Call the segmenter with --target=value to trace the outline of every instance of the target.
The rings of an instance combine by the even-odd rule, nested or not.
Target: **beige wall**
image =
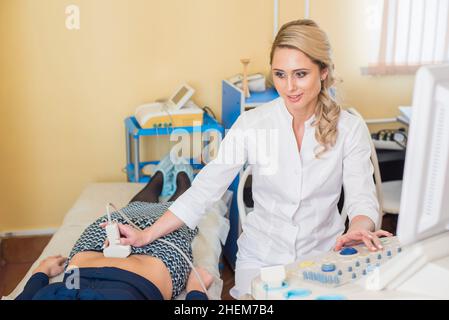
[[[250,72],[267,72],[269,47],[272,40],[273,0],[132,0],[0,0],[0,150],[1,154],[0,179],[0,231],[57,227],[86,184],[90,182],[125,181],[125,175],[121,171],[125,163],[124,126],[123,119],[132,114],[137,105],[167,97],[179,83],[185,81],[196,89],[194,100],[201,105],[209,105],[221,119],[221,80],[241,71],[240,58],[251,57]],[[344,104],[356,106],[366,117],[383,117],[395,115],[397,105],[411,103],[412,77],[391,77],[373,78],[360,76],[359,67],[366,65],[366,38],[362,29],[364,5],[369,0],[312,0],[311,14],[329,34],[334,47],[337,69],[344,82],[338,88]],[[280,0],[280,24],[304,15],[304,1]],[[65,6],[75,3],[81,9],[81,30],[68,30],[65,26]],[[165,148],[161,140],[155,148]]]

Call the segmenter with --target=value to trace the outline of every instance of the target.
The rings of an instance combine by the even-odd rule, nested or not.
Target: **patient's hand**
[[[136,247],[141,247],[146,245],[150,243],[147,233],[142,230],[139,230],[131,226],[118,223],[118,225],[121,237],[120,242],[121,245],[130,245]],[[105,228],[107,224],[106,222],[100,224],[100,227]],[[108,242],[105,242],[105,247],[109,246]]]
[[[63,272],[64,268],[63,265],[67,258],[60,255],[56,255],[58,256],[52,256],[48,257],[41,261],[39,265],[33,272],[33,274],[40,272],[46,273],[49,278],[50,278],[58,275]]]

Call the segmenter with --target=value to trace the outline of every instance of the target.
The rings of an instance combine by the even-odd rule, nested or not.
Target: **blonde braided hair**
[[[279,31],[272,45],[270,56],[270,63],[271,65],[276,48],[288,48],[300,50],[310,58],[314,63],[318,65],[321,71],[327,68],[328,72],[327,76],[321,83],[321,87],[315,112],[315,119],[312,125],[315,127],[315,137],[320,146],[315,151],[316,158],[318,158],[335,145],[338,133],[337,128],[341,107],[330,95],[329,90],[335,83],[336,79],[334,75],[334,66],[331,55],[331,47],[327,36],[323,30],[312,20],[306,19],[301,19],[284,24]]]

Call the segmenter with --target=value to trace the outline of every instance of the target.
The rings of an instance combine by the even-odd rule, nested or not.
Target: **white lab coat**
[[[361,119],[345,111],[341,112],[338,124],[338,134],[335,146],[319,158],[315,158],[315,148],[319,146],[315,138],[315,129],[311,125],[315,117],[307,119],[300,153],[298,149],[296,139],[292,127],[293,118],[286,108],[282,98],[278,98],[269,103],[242,114],[229,131],[221,143],[217,158],[204,167],[194,180],[191,187],[175,201],[169,209],[192,229],[197,225],[207,206],[220,198],[246,162],[252,165],[252,192],[254,203],[254,210],[248,215],[238,242],[238,250],[236,266],[235,286],[230,292],[236,298],[250,292],[250,281],[258,274],[260,267],[290,263],[307,256],[322,253],[329,250],[334,246],[336,239],[344,230],[344,225],[338,211],[337,206],[343,183],[345,192],[345,203],[350,219],[356,215],[366,215],[377,225],[379,218],[379,210],[373,178],[373,167],[370,160],[369,134]],[[271,138],[263,140],[263,136]]]

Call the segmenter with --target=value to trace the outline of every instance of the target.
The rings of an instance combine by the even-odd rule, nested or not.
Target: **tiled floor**
[[[3,239],[0,245],[0,296],[8,295],[17,285],[29,269],[33,263],[39,256],[51,237],[49,236],[44,236],[40,237],[30,237]],[[234,284],[234,273],[226,261],[224,261],[224,267],[222,271],[223,286],[222,299],[227,300],[234,300],[229,294],[229,291]],[[395,234],[396,233],[397,215],[384,215],[382,228]]]
[[[234,300],[230,294],[229,295],[229,291],[234,285],[234,271],[232,271],[232,269],[226,261],[224,261],[224,267],[222,272],[223,286],[222,294],[221,296],[222,300]]]

